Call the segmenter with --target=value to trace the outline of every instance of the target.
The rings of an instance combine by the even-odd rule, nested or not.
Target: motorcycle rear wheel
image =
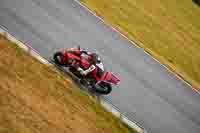
[[[53,56],[53,58],[56,64],[61,66],[65,65],[62,60],[63,56],[61,52],[56,52]]]

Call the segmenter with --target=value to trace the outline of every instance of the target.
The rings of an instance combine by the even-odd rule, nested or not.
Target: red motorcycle
[[[118,77],[116,77],[113,73],[106,71],[101,68],[97,66],[96,66],[95,70],[94,70],[87,75],[85,76],[81,75],[77,68],[80,67],[85,70],[89,68],[91,65],[89,59],[89,55],[81,56],[81,54],[80,47],[78,48],[72,48],[56,52],[53,57],[54,59],[54,61],[57,65],[62,66],[68,67],[70,72],[74,74],[75,76],[79,78],[82,84],[92,87],[95,91],[95,92],[106,95],[107,94],[109,94],[112,90],[112,85],[118,85],[120,81]]]

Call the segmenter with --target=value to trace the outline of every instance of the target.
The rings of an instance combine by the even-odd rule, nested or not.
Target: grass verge
[[[110,113],[106,111],[93,99],[80,90],[68,79],[62,75],[53,68],[46,66],[30,56],[14,44],[10,42],[4,37],[0,35],[0,132],[7,133],[34,133],[38,132],[45,133],[53,133],[57,132],[62,133],[66,132],[75,133],[83,132],[84,133],[129,133],[127,132],[137,133],[124,124]]]
[[[156,58],[162,63],[168,66],[172,70],[178,74],[185,79],[196,88],[200,89],[200,23],[200,8],[190,0],[153,0],[155,1],[142,0],[81,0],[81,2],[94,11],[97,15],[101,16],[104,20],[121,31],[129,38],[137,43],[141,47],[142,47],[149,53]]]

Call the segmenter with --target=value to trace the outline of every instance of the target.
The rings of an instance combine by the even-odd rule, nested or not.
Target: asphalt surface
[[[27,42],[43,56],[47,58],[50,58],[54,52],[60,48],[68,48],[76,45],[80,45],[85,48],[94,49],[100,54],[107,69],[120,76],[122,82],[118,87],[114,87],[112,93],[108,96],[106,96],[111,102],[123,111],[127,112],[126,114],[130,119],[135,120],[145,127],[148,132],[153,133],[200,133],[200,96],[185,84],[170,73],[163,67],[143,52],[143,50],[136,47],[131,44],[117,33],[105,25],[87,11],[72,0],[0,0],[0,25],[6,26],[10,33],[14,34],[18,38]]]

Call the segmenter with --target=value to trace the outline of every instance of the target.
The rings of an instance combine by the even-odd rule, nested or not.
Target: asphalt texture
[[[155,61],[149,56],[143,52],[143,50],[134,46],[127,40],[122,37],[91,14],[74,1],[72,0],[0,0],[0,24],[6,27],[10,33],[22,40],[30,45],[46,58],[51,58],[54,52],[61,48],[67,48],[79,45],[84,48],[93,49],[98,52],[108,70],[112,71],[120,77],[121,83],[118,87],[114,87],[112,93],[104,98],[110,99],[109,100],[122,111],[132,120],[136,121],[144,127],[151,133],[200,133],[200,95],[165,69],[164,67]]]

